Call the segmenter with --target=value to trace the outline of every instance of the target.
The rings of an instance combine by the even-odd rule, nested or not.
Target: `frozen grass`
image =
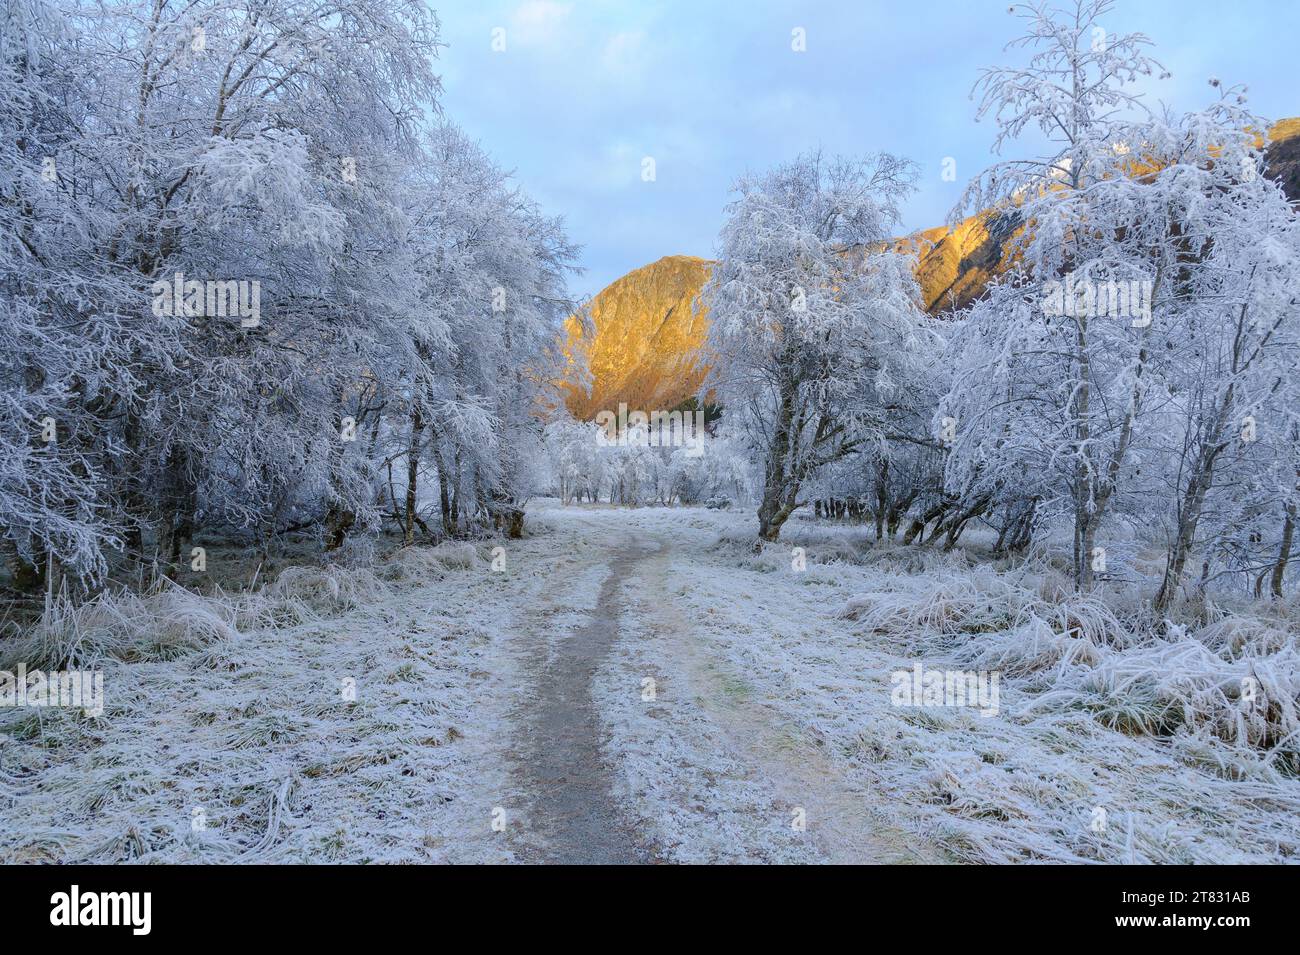
[[[842,790],[878,793],[919,845],[935,846],[952,859],[975,862],[1294,862],[1300,853],[1297,705],[1300,677],[1294,610],[1286,605],[1186,608],[1188,621],[1157,627],[1140,610],[1140,593],[1113,585],[1101,595],[1076,595],[1047,559],[1009,565],[990,563],[977,546],[972,553],[874,543],[870,530],[793,520],[778,543],[753,553],[753,516],[697,511],[658,526],[678,549],[675,571],[693,584],[671,595],[677,612],[691,620],[696,641],[730,680],[772,709],[781,725],[832,755]],[[919,662],[927,668],[999,672],[1001,712],[988,718],[967,707],[900,707],[891,703],[891,674]],[[804,547],[807,571],[791,568],[792,547]]]
[[[102,594],[78,606],[65,597],[55,599],[27,634],[0,641],[0,669],[11,671],[21,660],[31,669],[91,669],[106,657],[126,661],[171,659],[222,638],[235,635],[239,619],[249,614],[249,598],[204,597],[168,584],[140,596],[128,591]]]
[[[385,564],[380,572],[387,581],[423,581],[443,579],[450,571],[471,570],[477,568],[480,562],[477,550],[471,543],[447,541],[433,547],[411,547],[399,549]]]
[[[1102,595],[1057,594],[1045,599],[1040,577],[1023,570],[1015,577],[979,567],[966,574],[942,574],[887,590],[850,596],[843,614],[875,634],[887,637],[923,656],[947,658],[956,669],[996,671],[1036,694],[1024,703],[1024,712],[1080,709],[1093,714],[1104,726],[1131,734],[1170,738],[1178,734],[1209,735],[1225,745],[1215,763],[1238,774],[1300,774],[1300,719],[1296,718],[1300,688],[1300,659],[1294,638],[1258,619],[1231,615],[1200,629],[1174,624],[1157,627],[1140,617],[1121,622]]]
[[[407,548],[372,568],[290,567],[262,590],[198,595],[170,585],[144,595],[105,595],[79,607],[57,602],[25,637],[0,640],[3,666],[100,669],[104,672],[105,714],[96,720],[72,709],[0,709],[0,862],[158,862],[497,861],[512,858],[506,842],[490,830],[491,807],[501,801],[506,772],[498,755],[500,713],[480,701],[504,615],[482,611],[494,584],[478,565],[474,548]],[[344,690],[344,680],[355,680],[355,701]]]
[[[529,793],[519,792],[511,740],[528,713],[535,670],[588,618],[613,550],[639,538],[661,545],[625,581],[619,641],[595,677],[594,693],[619,802],[664,858],[684,861],[955,860],[977,862],[1293,862],[1300,853],[1300,667],[1295,604],[1206,603],[1156,627],[1131,593],[1114,584],[1100,596],[1077,596],[1047,559],[997,565],[982,552],[875,544],[868,529],[793,520],[780,543],[752,551],[753,515],[695,509],[544,509],[547,534],[508,544],[508,571],[490,571],[486,544],[403,549],[370,565],[289,568],[259,591],[198,595],[173,587],[55,606],[23,637],[0,639],[0,665],[97,668],[105,673],[106,713],[96,720],[76,710],[0,710],[0,861],[323,862],[507,861],[545,847],[489,828],[496,805],[526,828]],[[985,718],[967,707],[904,708],[891,703],[891,674],[919,662],[931,669],[994,670],[1001,676],[999,713]],[[807,832],[790,828],[795,808],[808,811]],[[642,700],[644,677],[657,679],[658,699]],[[807,570],[792,569],[794,546],[804,548]],[[356,680],[356,701],[344,697],[343,679]]]

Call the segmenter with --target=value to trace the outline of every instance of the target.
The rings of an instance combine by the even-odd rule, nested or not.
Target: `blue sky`
[[[441,57],[445,112],[485,146],[550,212],[564,215],[586,271],[571,282],[575,294],[593,294],[620,275],[667,254],[711,255],[731,184],[740,173],[770,166],[816,146],[839,153],[896,152],[921,164],[918,191],[906,206],[903,232],[942,224],[966,179],[991,162],[992,126],[975,122],[970,90],[982,67],[1022,61],[1001,48],[1020,31],[1004,0],[825,0],[805,3],[781,0],[447,0],[435,4],[447,46]],[[1242,0],[1229,4],[1199,0],[1122,0],[1102,24],[1110,32],[1145,32],[1172,78],[1150,84],[1152,93],[1180,110],[1199,107],[1212,99],[1207,77],[1249,84],[1252,108],[1268,118],[1300,115],[1294,51],[1300,12],[1291,0]],[[942,180],[943,158],[956,160],[957,182]],[[642,181],[643,158],[655,158],[655,182]],[[792,30],[804,29],[806,52],[792,51]]]

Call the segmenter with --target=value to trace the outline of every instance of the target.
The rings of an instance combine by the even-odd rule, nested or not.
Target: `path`
[[[584,863],[643,863],[669,858],[656,845],[651,823],[639,828],[636,813],[618,799],[619,761],[633,756],[610,741],[611,732],[592,687],[619,651],[649,652],[666,688],[655,707],[633,708],[640,733],[672,743],[653,711],[672,706],[685,721],[709,727],[705,735],[717,749],[703,753],[704,761],[739,765],[747,786],[767,792],[773,817],[788,818],[790,806],[806,807],[809,820],[805,845],[817,860],[836,863],[940,861],[937,854],[916,847],[914,838],[889,826],[873,794],[845,775],[821,748],[820,741],[765,702],[732,692],[745,678],[713,655],[702,630],[679,604],[680,580],[716,572],[704,541],[636,523],[625,510],[594,509],[568,513],[555,533],[574,538],[573,549],[585,548],[582,558],[547,582],[531,611],[519,621],[518,650],[532,679],[514,708],[515,739],[511,747],[517,797],[527,807],[517,853],[525,861]],[[594,574],[580,580],[579,568],[606,567],[593,607]],[[736,845],[736,858],[765,857],[765,846]],[[750,837],[762,842],[781,835],[754,830]],[[637,681],[624,680],[632,693]]]
[[[530,668],[536,678],[522,711],[522,741],[515,751],[535,833],[543,837],[546,847],[542,861],[579,864],[623,864],[652,862],[652,853],[612,796],[611,771],[601,752],[602,727],[592,698],[592,684],[597,670],[619,636],[619,618],[622,611],[620,585],[637,562],[654,552],[654,548],[629,541],[613,552],[589,622],[552,644],[553,634],[535,634]]]

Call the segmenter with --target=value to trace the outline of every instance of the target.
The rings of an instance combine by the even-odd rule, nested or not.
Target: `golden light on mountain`
[[[588,329],[575,317],[566,322],[565,352],[575,368],[586,355],[589,381],[562,383],[568,410],[580,420],[590,420],[600,410],[616,410],[620,401],[637,410],[669,410],[697,393],[708,370],[701,352],[707,332],[707,318],[699,297],[713,263],[699,257],[672,255],[637,269],[607,287],[591,301]],[[918,254],[916,275],[925,309],[933,315],[964,307],[974,301],[1002,268],[1019,224],[1013,216],[1002,217],[985,212],[966,219],[954,226],[929,229],[895,241],[900,246],[914,245]],[[1266,157],[1269,175],[1281,183],[1292,201],[1300,200],[1300,117],[1279,121],[1270,131]]]
[[[566,325],[566,351],[573,362],[585,354],[590,378],[590,391],[576,383],[565,384],[566,403],[571,413],[581,420],[588,420],[601,410],[615,410],[621,400],[636,410],[670,409],[697,391],[707,370],[699,358],[708,327],[698,296],[710,273],[710,261],[692,256],[666,256],[615,281],[591,300],[589,319],[591,334],[584,334],[580,321],[571,317]]]

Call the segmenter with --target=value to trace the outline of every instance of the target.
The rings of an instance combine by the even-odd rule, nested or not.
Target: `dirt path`
[[[566,515],[568,563],[548,577],[529,612],[517,621],[516,652],[527,677],[515,685],[512,792],[524,812],[513,842],[518,859],[531,862],[624,864],[675,859],[677,842],[640,802],[645,795],[683,815],[667,828],[677,836],[715,828],[716,809],[741,792],[745,819],[732,818],[733,844],[717,843],[716,861],[750,861],[799,859],[835,863],[946,862],[942,853],[891,824],[878,795],[853,778],[826,752],[817,732],[753,692],[744,674],[730,664],[707,624],[683,603],[683,581],[712,578],[721,571],[708,551],[708,535],[674,534],[642,524],[629,526],[627,512],[594,510]],[[625,688],[637,686],[642,671],[661,678],[657,704],[649,707],[595,693],[602,676]],[[668,776],[625,775],[628,760],[645,760],[655,752],[673,754]],[[789,820],[794,809],[806,817],[806,833],[791,838]],[[627,671],[628,652],[642,661]],[[785,820],[777,831],[769,820]]]
[[[551,634],[548,641],[536,634],[529,668],[536,676],[528,700],[520,705],[521,738],[514,747],[521,780],[520,792],[529,805],[529,827],[544,843],[535,861],[581,864],[624,864],[653,862],[653,852],[634,829],[613,796],[610,769],[600,752],[604,732],[592,698],[592,685],[597,669],[618,639],[621,608],[620,588],[632,567],[655,551],[655,547],[628,541],[612,553],[608,573],[599,590],[596,605],[585,624],[567,634]]]
[[[807,834],[823,861],[834,864],[897,864],[942,862],[947,859],[933,846],[918,844],[914,836],[891,825],[877,807],[878,798],[847,777],[824,750],[819,739],[750,691],[743,673],[734,672],[711,654],[700,632],[680,610],[671,583],[693,559],[693,554],[664,543],[661,553],[637,567],[638,591],[655,609],[654,629],[689,690],[679,696],[701,710],[700,715],[722,731],[730,756],[747,765],[756,776],[765,780],[784,804],[801,808],[806,815]],[[705,568],[684,571],[689,576]]]

